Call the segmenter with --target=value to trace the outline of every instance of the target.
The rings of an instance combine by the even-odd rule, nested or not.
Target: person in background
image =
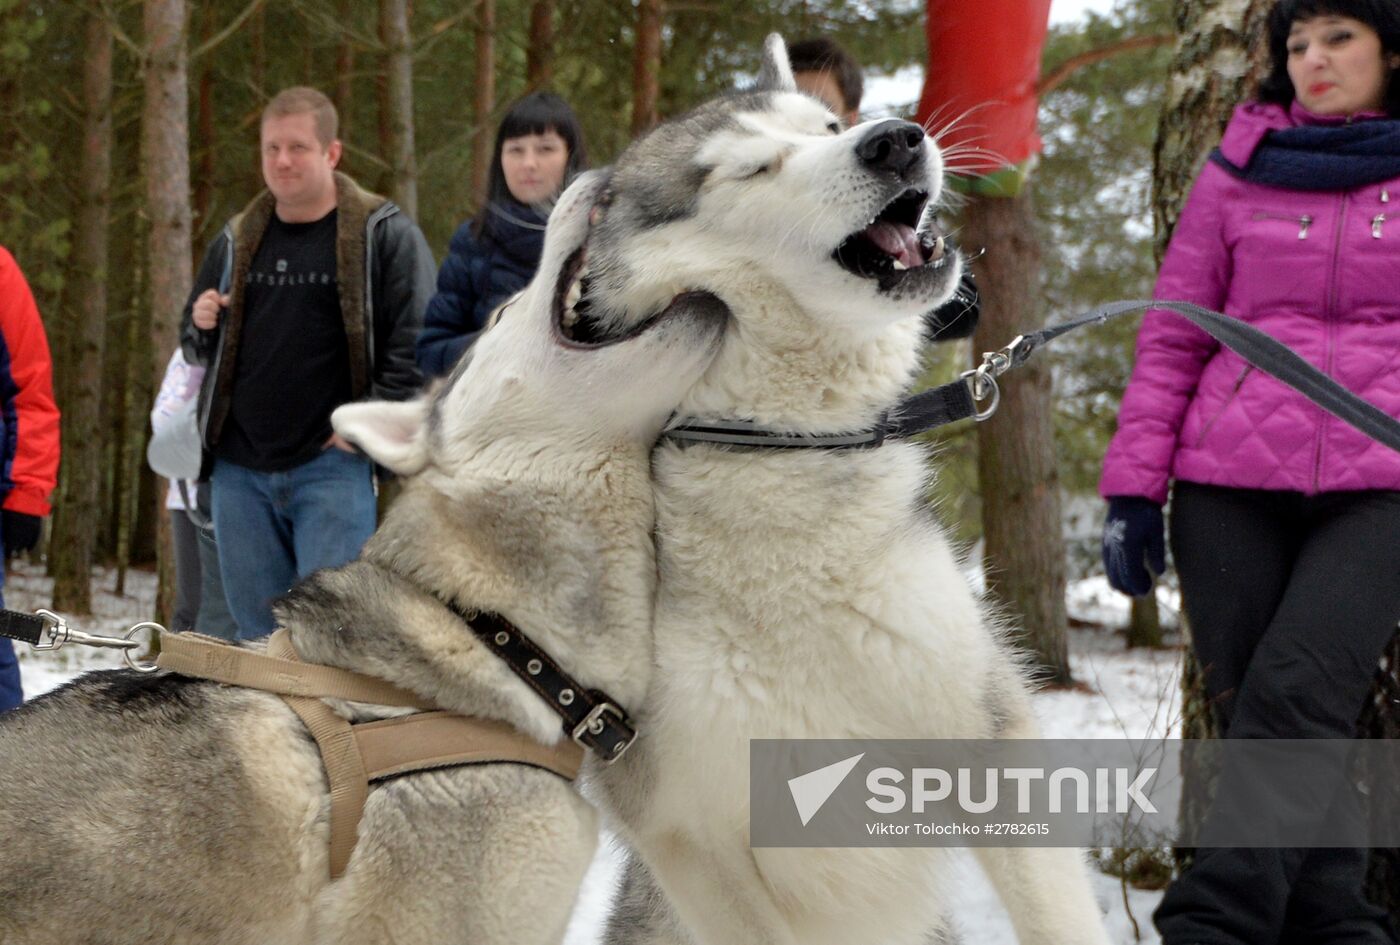
[[[1400,455],[1333,418],[1182,319],[1161,311],[1147,314],[1099,489],[1109,504],[1102,548],[1109,581],[1124,594],[1146,595],[1165,564],[1163,505],[1171,492],[1171,544],[1192,640],[1221,735],[1227,739],[1351,739],[1400,609]],[[1255,101],[1240,106],[1189,196],[1162,264],[1154,296],[1221,310],[1269,333],[1343,385],[1393,416],[1400,415],[1400,182],[1400,6],[1392,0],[1280,0],[1267,18],[1272,70]],[[1396,942],[1387,917],[1362,894],[1368,852],[1358,844],[1350,848],[1198,849],[1194,864],[1171,885],[1154,917],[1165,945],[1385,945]],[[1359,793],[1330,767],[1297,764],[1288,777],[1252,779],[1263,801],[1242,814],[1325,840],[1364,822]],[[1236,795],[1244,779],[1231,780],[1228,762],[1204,829],[1242,815],[1223,800]]]
[[[474,219],[462,224],[455,232],[437,278],[437,291],[428,304],[415,352],[419,367],[428,378],[446,374],[481,333],[495,308],[528,284],[539,265],[546,220],[554,201],[576,174],[588,167],[581,129],[575,113],[563,98],[550,92],[534,92],[513,103],[497,128],[486,205]]]
[[[275,627],[270,602],[314,569],[338,566],[354,558],[376,526],[375,480],[371,461],[332,431],[330,415],[337,406],[360,398],[407,399],[422,386],[412,350],[431,289],[434,259],[418,227],[390,200],[367,192],[335,169],[342,151],[334,105],[318,90],[300,87],[279,92],[264,109],[260,124],[261,164],[266,187],[208,248],[182,318],[182,345],[188,361],[208,368],[200,394],[201,439],[212,455],[211,504],[225,594],[243,640],[265,636]],[[217,289],[226,271],[231,274],[227,295]]]
[[[59,413],[52,392],[52,363],[44,328],[31,291],[16,261],[6,248],[0,246],[0,496],[0,541],[5,557],[34,548],[40,536],[42,519],[50,510],[49,499],[56,485],[60,451]],[[23,698],[20,673],[11,642],[0,637],[0,712],[19,706]]]
[[[849,127],[859,123],[859,112],[864,89],[862,68],[843,47],[831,39],[819,37],[795,42],[788,49],[789,59],[795,80],[799,90],[820,99]]]
[[[794,42],[787,50],[798,90],[821,100],[848,128],[858,124],[864,88],[862,68],[850,53],[835,41],[823,36]],[[925,316],[925,336],[928,341],[942,341],[969,337],[975,329],[980,312],[980,300],[970,267],[966,267],[952,300]]]

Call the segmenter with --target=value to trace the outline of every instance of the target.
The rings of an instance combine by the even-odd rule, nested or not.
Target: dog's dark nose
[[[922,127],[911,122],[893,120],[880,123],[866,134],[855,147],[856,155],[868,169],[876,171],[890,171],[901,177],[924,159],[923,141],[925,136]]]

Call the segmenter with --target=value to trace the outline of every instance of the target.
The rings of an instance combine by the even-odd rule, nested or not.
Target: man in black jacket
[[[392,202],[365,191],[334,169],[341,155],[334,105],[320,91],[295,87],[278,94],[264,110],[261,126],[262,171],[267,188],[227,225],[207,251],[182,319],[182,343],[188,361],[208,366],[200,396],[200,434],[212,460],[210,501],[227,599],[243,640],[263,636],[274,628],[270,602],[311,571],[351,561],[376,526],[373,465],[331,430],[330,414],[338,405],[366,397],[403,400],[420,387],[413,347],[433,285],[435,263],[420,230]]]

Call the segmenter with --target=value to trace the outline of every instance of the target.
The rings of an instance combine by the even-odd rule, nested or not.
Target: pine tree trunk
[[[208,227],[214,197],[215,177],[215,158],[217,146],[213,95],[215,82],[212,54],[204,56],[199,72],[196,103],[196,125],[194,149],[198,157],[197,169],[193,181],[192,235],[200,233]],[[201,31],[202,39],[206,41],[213,37],[215,25],[214,7],[210,6],[203,11]],[[192,265],[198,267],[203,248],[192,238]]]
[[[978,471],[982,497],[986,582],[991,595],[1008,608],[1020,636],[1037,669],[1050,684],[1065,685],[1072,683],[1067,648],[1065,543],[1062,536],[1059,476],[1053,433],[1050,369],[1044,359],[1030,362],[1003,380],[998,414],[979,426]],[[1014,198],[973,196],[962,213],[961,244],[970,249],[986,247],[988,251],[973,263],[983,304],[973,347],[978,352],[1000,349],[1020,334],[1040,328],[1045,318],[1040,299],[1041,256],[1029,188]]]
[[[637,8],[636,41],[634,53],[633,100],[631,131],[634,137],[648,130],[657,123],[658,115],[659,84],[662,38],[663,0],[639,0]]]
[[[479,210],[486,203],[493,152],[495,127],[492,119],[495,106],[495,0],[478,0],[477,24],[475,37],[474,80],[475,93],[474,106],[475,127],[472,137],[472,199]]]
[[[386,154],[392,173],[391,197],[411,217],[416,219],[418,207],[413,91],[412,46],[407,0],[380,0],[380,32],[386,51],[385,65],[388,136],[389,149]]]
[[[68,396],[63,406],[62,447],[66,499],[56,510],[50,553],[54,576],[52,607],[56,610],[82,614],[91,613],[90,575],[97,535],[100,478],[99,469],[103,438],[100,415],[107,308],[108,230],[111,179],[113,38],[109,22],[100,12],[88,14],[84,56],[83,106],[84,110],[78,209],[68,307],[74,327],[66,389]]]
[[[184,0],[145,0],[145,93],[142,124],[142,155],[146,181],[147,212],[150,219],[148,278],[150,289],[149,360],[142,366],[146,375],[158,378],[176,344],[180,312],[191,288],[191,243],[187,55],[187,10]],[[160,502],[155,502],[159,572],[158,613],[163,616],[172,612],[174,581],[169,529]],[[134,436],[127,436],[127,449],[138,456],[142,453]],[[134,462],[129,456],[123,466],[130,472]],[[128,527],[126,548],[130,548],[130,531]],[[128,483],[134,491],[139,482]]]
[[[351,141],[355,139],[353,128],[353,74],[355,62],[355,45],[348,30],[342,36],[336,53],[335,66],[334,100],[339,118],[339,133],[342,140]],[[344,25],[352,22],[352,0],[339,0],[337,11],[338,20]],[[342,154],[340,169],[348,173],[352,172],[348,154]]]
[[[534,0],[531,7],[528,40],[527,44],[526,79],[527,88],[531,90],[546,88],[553,82],[554,44],[554,19],[555,5],[554,0]]]

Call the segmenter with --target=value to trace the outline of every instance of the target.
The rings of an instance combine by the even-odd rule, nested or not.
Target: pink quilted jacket
[[[1346,387],[1392,415],[1400,417],[1400,178],[1345,192],[1298,192],[1243,182],[1213,163],[1206,163],[1187,202],[1160,270],[1153,298],[1190,301],[1235,316],[1274,336]],[[1117,432],[1107,451],[1099,492],[1104,496],[1129,495],[1165,502],[1169,478],[1226,486],[1312,493],[1364,489],[1400,490],[1400,454],[1361,435],[1213,340],[1209,335],[1174,314],[1149,311],[1139,332],[1135,367],[1123,399]],[[1242,167],[1270,129],[1342,120],[1314,116],[1302,108],[1250,103],[1237,108],[1220,147],[1226,159]]]

